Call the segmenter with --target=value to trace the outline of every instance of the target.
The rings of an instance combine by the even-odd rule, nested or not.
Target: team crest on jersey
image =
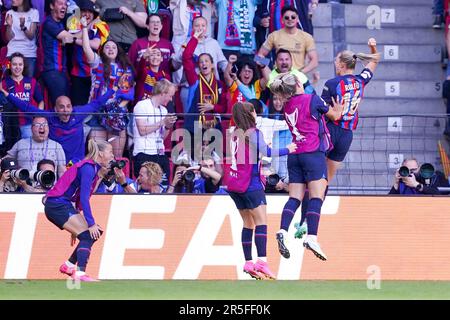
[[[231,151],[231,169],[235,171],[237,171],[237,155],[238,151],[239,139],[237,136],[236,139],[231,139],[230,143]]]
[[[292,133],[295,137],[295,141],[302,141],[304,138],[304,136],[299,132],[297,127],[298,113],[298,109],[295,109],[293,113],[290,114],[286,113],[285,112],[286,117],[286,121],[292,128]]]
[[[24,83],[24,89],[27,90],[31,90],[31,84],[29,83]]]

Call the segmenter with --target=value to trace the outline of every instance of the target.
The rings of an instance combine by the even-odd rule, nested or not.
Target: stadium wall
[[[294,238],[291,229],[288,245],[291,251],[291,259],[279,258],[274,234],[279,228],[280,215],[287,196],[268,196],[268,259],[272,269],[280,279],[337,279],[367,280],[375,270],[383,280],[450,280],[450,198],[440,197],[375,197],[363,196],[327,197],[322,212],[318,239],[329,260],[325,262],[319,260],[310,252],[304,252],[301,241]],[[95,195],[91,201],[96,221],[107,231],[94,246],[88,267],[88,273],[101,279],[249,279],[241,270],[244,262],[240,242],[242,223],[234,204],[228,196]],[[58,271],[58,267],[71,254],[70,236],[47,221],[43,212],[42,195],[0,194],[0,279],[65,279]],[[299,220],[298,211],[294,221]]]

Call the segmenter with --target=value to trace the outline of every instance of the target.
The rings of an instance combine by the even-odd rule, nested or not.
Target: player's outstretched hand
[[[295,152],[297,148],[297,144],[296,143],[292,143],[287,146],[287,147],[289,151],[289,153],[291,153]]]

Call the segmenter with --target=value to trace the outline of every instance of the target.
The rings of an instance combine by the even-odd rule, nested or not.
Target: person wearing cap
[[[21,169],[17,163],[16,159],[10,158],[5,158],[1,161],[0,168],[0,192],[40,192],[28,184],[27,185],[28,176],[27,179],[22,180],[11,176],[11,171]]]
[[[71,100],[74,105],[82,105],[88,103],[92,83],[91,82],[91,69],[83,50],[82,43],[82,35],[79,33],[73,49],[72,61],[73,67],[71,71]],[[94,27],[95,19],[98,17],[98,13],[93,2],[89,0],[78,0],[78,4],[81,13],[81,17],[86,17],[89,39],[89,43],[92,50],[97,51],[99,48],[101,43],[100,34]]]

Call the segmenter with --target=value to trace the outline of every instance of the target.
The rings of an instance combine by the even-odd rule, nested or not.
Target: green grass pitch
[[[196,300],[219,300],[223,299],[232,300],[265,300],[343,299],[450,299],[450,282],[444,281],[382,281],[380,289],[368,289],[365,281],[203,281],[167,280],[103,281],[96,283],[82,283],[79,289],[68,289],[67,282],[59,280],[50,281],[38,280],[0,280],[0,299],[62,299],[66,300],[75,299],[144,299],[177,300],[189,299]]]

